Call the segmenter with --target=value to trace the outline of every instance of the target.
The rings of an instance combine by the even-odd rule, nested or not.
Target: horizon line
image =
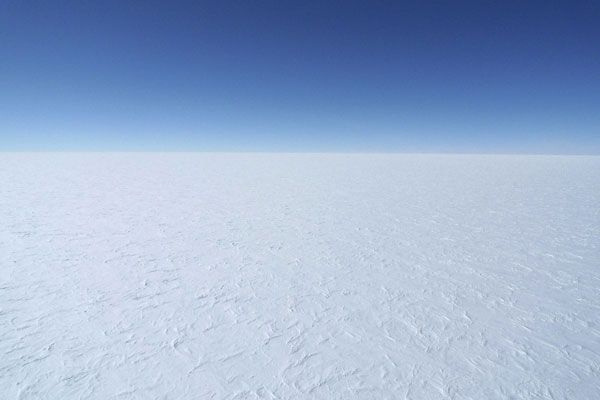
[[[0,149],[0,154],[40,154],[38,153],[71,154],[104,153],[105,154],[168,154],[172,153],[185,154],[293,154],[300,155],[304,154],[309,155],[323,154],[336,155],[445,155],[449,156],[453,155],[458,156],[476,155],[485,156],[567,156],[600,157],[600,153],[562,153],[508,152],[450,152],[404,151],[270,151],[248,150],[239,151],[233,150],[223,151],[225,150],[91,150],[87,149],[77,150],[4,150]]]

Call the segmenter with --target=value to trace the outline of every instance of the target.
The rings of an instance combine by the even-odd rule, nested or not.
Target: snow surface
[[[14,154],[0,154],[0,399],[600,399],[600,157],[508,156],[245,154]]]

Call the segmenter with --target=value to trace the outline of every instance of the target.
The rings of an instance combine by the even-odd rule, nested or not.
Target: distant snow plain
[[[600,398],[600,157],[554,156],[308,154],[96,153],[0,153],[0,399],[589,399]]]

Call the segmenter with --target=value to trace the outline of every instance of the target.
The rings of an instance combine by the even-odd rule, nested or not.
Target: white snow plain
[[[102,154],[0,154],[0,399],[589,399],[600,398],[600,157],[549,156],[254,154]]]

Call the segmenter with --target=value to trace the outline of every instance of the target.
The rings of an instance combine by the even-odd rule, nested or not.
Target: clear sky
[[[600,153],[600,1],[360,1],[107,1],[47,1],[9,0],[0,1],[0,150],[348,151],[548,153]]]

